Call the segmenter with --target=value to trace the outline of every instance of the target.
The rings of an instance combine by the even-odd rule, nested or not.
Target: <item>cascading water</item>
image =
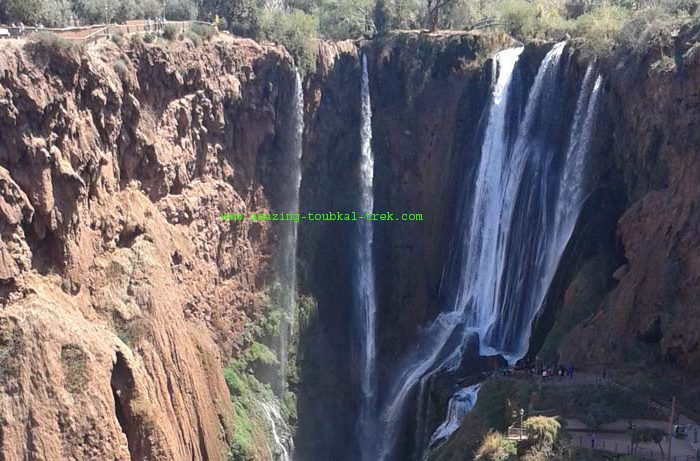
[[[361,460],[373,460],[373,447],[375,438],[374,425],[376,398],[375,365],[376,348],[375,341],[375,325],[376,307],[374,274],[372,256],[373,236],[372,221],[359,219],[359,238],[357,244],[357,279],[355,285],[355,302],[359,336],[359,379],[361,395],[361,403],[358,421],[358,434]],[[361,123],[361,156],[360,160],[361,198],[360,211],[362,215],[373,212],[373,191],[374,159],[371,145],[372,137],[372,120],[367,59],[363,54],[362,59],[361,97],[362,110]]]
[[[288,343],[290,331],[293,327],[296,309],[296,270],[298,221],[280,221],[281,228],[280,263],[279,273],[281,304],[283,312],[278,338],[278,353],[280,365],[279,376],[280,380],[279,389],[283,391],[286,387],[286,370],[288,358]],[[301,164],[304,124],[304,107],[303,90],[300,75],[296,71],[295,78],[295,86],[292,101],[289,137],[287,141],[288,151],[287,161],[285,167],[289,169],[290,178],[285,188],[284,195],[284,213],[299,213],[299,193],[301,181]]]
[[[272,404],[264,402],[260,402],[261,407],[270,426],[270,430],[275,444],[275,452],[271,454],[271,461],[291,461],[290,453],[293,449],[292,438],[288,437],[289,431],[283,418],[278,408]],[[285,434],[285,439],[281,434]]]
[[[453,433],[459,428],[463,419],[471,410],[476,402],[478,392],[482,384],[476,384],[465,388],[460,388],[451,398],[448,403],[447,415],[445,420],[436,430],[430,438],[429,446],[435,446],[443,442]]]
[[[565,106],[561,82],[560,62],[565,46],[564,42],[554,45],[542,61],[529,94],[522,119],[518,124],[513,121],[512,114],[517,112],[518,97],[511,97],[513,77],[522,48],[515,48],[498,52],[493,61],[496,80],[493,85],[480,157],[473,185],[467,189],[470,198],[464,201],[460,233],[453,249],[453,259],[443,282],[449,292],[447,308],[422,331],[417,346],[399,365],[399,370],[385,400],[382,413],[383,435],[378,459],[393,459],[408,398],[417,394],[421,399],[430,377],[441,371],[454,371],[461,364],[471,335],[478,335],[480,355],[501,354],[513,363],[526,353],[532,322],[543,302],[565,247],[572,233],[584,199],[584,165],[601,78],[590,88],[592,69],[587,72],[571,125],[557,109]],[[570,130],[565,142],[556,141],[566,129]],[[416,422],[419,429],[422,423],[420,413]]]
[[[273,386],[277,399],[282,399],[287,388],[287,370],[289,339],[290,332],[295,329],[296,309],[296,279],[298,223],[293,220],[279,221],[279,245],[277,249],[276,272],[279,286],[278,299],[281,311],[279,328],[277,334],[277,352],[279,363],[277,378]],[[299,213],[299,195],[301,180],[301,163],[304,125],[303,88],[298,71],[295,76],[295,84],[289,112],[289,124],[284,135],[285,143],[285,153],[283,168],[290,173],[281,186],[282,190],[281,209],[282,213]],[[278,455],[272,458],[281,461],[289,461],[293,451],[292,435],[280,413],[278,401],[259,402],[269,423]]]
[[[400,421],[406,400],[420,381],[425,382],[425,377],[442,359],[443,350],[453,332],[463,321],[463,314],[456,309],[442,312],[422,333],[418,345],[402,363],[404,369],[398,374],[382,416],[385,427],[380,456],[384,459],[390,458],[400,427]],[[506,142],[505,130],[506,122],[506,104],[510,91],[513,72],[523,48],[514,48],[497,53],[494,58],[494,72],[497,78],[492,90],[491,105],[487,127],[487,133],[493,133],[484,140],[484,150],[495,148],[493,144],[498,141],[504,146]]]

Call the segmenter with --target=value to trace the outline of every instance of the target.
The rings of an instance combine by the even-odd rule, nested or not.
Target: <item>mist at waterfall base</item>
[[[433,380],[438,376],[457,375],[469,357],[500,354],[512,364],[526,354],[533,321],[545,298],[562,254],[572,234],[586,195],[585,157],[588,149],[601,82],[590,65],[580,85],[576,106],[568,105],[565,42],[555,44],[542,61],[526,99],[518,66],[523,47],[501,50],[493,59],[493,82],[474,174],[465,176],[462,207],[449,261],[443,276],[440,295],[446,301],[443,310],[432,323],[424,327],[414,348],[399,361],[390,383],[380,386],[379,441],[376,452],[364,459],[389,460],[420,459],[425,449],[445,439],[454,428],[455,415],[464,415],[464,388],[454,385],[451,402],[453,413],[432,433],[424,415]]]

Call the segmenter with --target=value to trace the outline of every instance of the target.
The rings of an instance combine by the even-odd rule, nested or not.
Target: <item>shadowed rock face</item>
[[[0,51],[0,281],[0,451],[2,459],[150,460],[223,459],[232,427],[229,393],[220,371],[225,360],[239,348],[243,326],[256,317],[262,302],[272,244],[266,223],[221,222],[220,213],[264,211],[275,205],[275,181],[270,166],[279,150],[275,140],[281,121],[278,113],[293,86],[294,74],[291,58],[282,48],[231,39],[196,49],[183,43],[167,47],[137,45],[121,50],[107,42],[89,48],[83,55],[71,50],[61,54],[10,44]]]

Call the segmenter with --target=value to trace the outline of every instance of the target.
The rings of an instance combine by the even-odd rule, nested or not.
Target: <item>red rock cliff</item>
[[[4,46],[0,52],[0,315],[0,451],[2,460],[44,459],[105,460],[149,459],[158,460],[223,459],[232,425],[229,394],[221,373],[222,362],[237,346],[242,325],[257,312],[265,284],[269,251],[268,227],[262,223],[221,222],[220,213],[267,210],[270,201],[259,177],[273,151],[281,87],[292,80],[292,60],[283,48],[230,39],[199,48],[183,43],[172,46],[128,44],[123,51],[107,41],[84,50],[48,50],[39,46]]]

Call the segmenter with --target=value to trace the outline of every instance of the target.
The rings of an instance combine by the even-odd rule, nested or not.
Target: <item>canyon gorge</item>
[[[0,460],[387,460],[458,459],[461,419],[481,397],[489,371],[520,363],[554,360],[584,369],[667,377],[689,413],[700,412],[700,160],[700,26],[680,30],[672,46],[649,48],[641,54],[619,52],[595,59],[582,51],[575,40],[520,42],[499,32],[393,32],[370,40],[318,42],[314,68],[298,68],[284,46],[226,36],[199,47],[187,42],[119,45],[103,40],[84,49],[53,50],[13,41],[0,51]],[[422,213],[423,221],[278,221],[221,219],[224,214],[327,212]]]

